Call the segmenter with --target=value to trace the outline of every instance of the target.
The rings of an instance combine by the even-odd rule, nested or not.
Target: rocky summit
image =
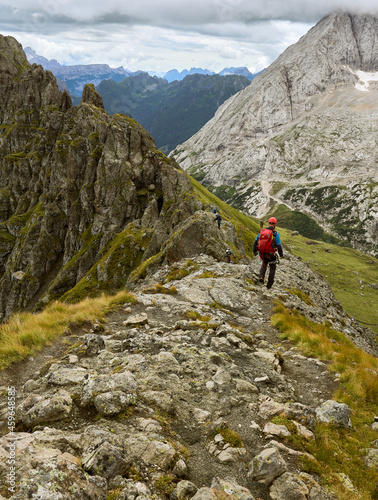
[[[195,193],[189,178],[174,161],[168,160],[156,147],[153,139],[137,122],[123,115],[108,116],[101,98],[92,84],[85,86],[80,106],[73,106],[67,93],[59,91],[52,73],[35,64],[29,64],[20,44],[12,37],[0,37],[0,320],[6,319],[16,310],[35,310],[73,290],[75,301],[99,289],[113,291],[122,287],[130,274],[143,261],[155,258],[155,264],[195,254],[208,241],[213,253],[223,255],[224,249],[213,224],[208,224],[197,215],[203,204]],[[235,241],[236,233],[229,224],[229,238]],[[191,245],[182,244],[189,234]],[[186,227],[184,235],[180,223]]]
[[[378,17],[370,14],[351,14],[338,12],[323,19],[295,44],[291,46],[265,71],[253,80],[250,86],[227,100],[218,110],[214,117],[201,130],[172,153],[181,166],[224,199],[253,215],[264,216],[275,203],[290,210],[299,210],[314,218],[328,232],[364,251],[377,254],[378,216],[378,173],[376,160],[378,119],[377,90],[378,61],[375,48],[378,38]]]
[[[228,499],[233,500],[332,500],[336,498],[317,474],[300,471],[301,460],[315,461],[314,456],[291,445],[290,436],[313,441],[317,423],[322,422],[346,430],[351,429],[350,406],[333,400],[333,393],[339,384],[338,375],[329,371],[326,362],[302,355],[290,342],[280,340],[270,320],[273,301],[279,297],[288,308],[314,321],[329,320],[364,349],[376,353],[376,342],[344,312],[330,291],[328,284],[297,258],[291,257],[279,269],[274,287],[271,291],[257,285],[259,259],[246,264],[227,264],[202,253],[195,260],[183,259],[172,266],[164,265],[133,287],[135,302],[123,304],[108,316],[106,323],[71,325],[64,338],[66,352],[55,346],[2,375],[0,383],[13,386],[15,391],[17,433],[7,433],[7,402],[0,407],[0,420],[3,431],[0,441],[0,473],[3,495],[13,500],[37,499],[62,499],[184,500]],[[16,488],[14,493],[6,489],[9,458],[15,441],[17,452]],[[311,305],[288,290],[300,287],[312,298]],[[362,450],[366,456],[377,451],[373,442],[369,450]],[[340,475],[339,484],[350,484]]]

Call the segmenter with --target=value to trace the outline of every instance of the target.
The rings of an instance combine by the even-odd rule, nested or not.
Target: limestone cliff
[[[236,203],[253,215],[264,215],[276,201],[287,204],[290,208],[305,211],[318,220],[328,231],[366,251],[377,253],[377,228],[378,172],[376,160],[378,120],[376,76],[378,62],[375,48],[378,38],[378,16],[337,13],[323,19],[295,44],[289,47],[265,72],[254,79],[251,85],[228,100],[199,132],[172,153],[184,168],[210,188],[217,188],[217,194],[223,193],[224,200]]]
[[[95,289],[114,290],[123,286],[132,270],[144,260],[159,254],[159,263],[167,257],[160,247],[171,239],[174,228],[188,220],[203,205],[195,195],[189,178],[178,166],[157,150],[153,139],[137,122],[123,115],[108,116],[104,108],[101,97],[91,84],[85,87],[81,104],[73,107],[67,93],[59,91],[54,76],[40,66],[29,64],[20,44],[11,37],[0,37],[0,281],[0,319],[6,318],[15,310],[32,309],[61,296],[75,287],[74,299],[93,293]],[[198,250],[193,234],[192,244],[169,259],[179,258]],[[219,251],[223,258],[223,248],[215,231],[213,254]]]

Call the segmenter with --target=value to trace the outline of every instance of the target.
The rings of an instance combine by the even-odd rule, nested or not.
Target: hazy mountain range
[[[132,72],[122,67],[116,68],[111,68],[106,64],[74,65],[62,65],[54,59],[50,60],[37,54],[31,47],[26,47],[24,50],[28,60],[31,64],[35,63],[41,65],[44,69],[49,70],[54,74],[57,79],[63,82],[62,88],[66,85],[67,90],[74,96],[81,96],[82,89],[86,83],[92,83],[97,86],[102,80],[109,79],[118,82],[130,76],[141,73],[141,71]],[[218,74],[222,76],[231,75],[238,75],[245,76],[250,81],[259,73],[253,74],[245,67],[232,67],[224,69],[218,73],[215,73],[209,70],[200,68],[193,68],[179,72],[178,70],[174,69],[162,73],[148,72],[152,76],[157,76],[165,79],[169,82],[183,80],[186,76],[196,74],[211,75]]]

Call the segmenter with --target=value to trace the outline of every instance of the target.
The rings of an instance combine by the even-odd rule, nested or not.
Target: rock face
[[[374,48],[378,38],[378,17],[371,15],[353,15],[338,12],[323,19],[294,45],[289,47],[267,70],[252,81],[251,85],[225,102],[210,121],[194,136],[174,151],[173,155],[183,167],[205,184],[216,188],[226,201],[236,203],[254,215],[266,214],[272,200],[306,212],[317,219],[324,228],[341,238],[352,242],[359,248],[376,253],[377,238],[378,174],[376,159],[376,138],[378,127],[377,88],[374,75],[378,70],[377,54]]]
[[[195,195],[189,178],[174,161],[168,160],[156,147],[150,135],[133,120],[123,115],[108,116],[101,98],[92,84],[85,87],[81,104],[73,108],[68,93],[59,91],[53,75],[39,66],[28,63],[19,43],[11,37],[0,37],[0,289],[0,320],[8,317],[14,310],[33,309],[61,296],[74,288],[74,295],[65,299],[77,300],[95,289],[114,290],[124,285],[131,271],[147,258],[155,258],[155,264],[201,253],[204,240],[213,242],[211,255],[223,258],[226,244],[210,221],[210,213],[198,214],[203,205]],[[225,225],[230,241],[236,238],[233,227]]]

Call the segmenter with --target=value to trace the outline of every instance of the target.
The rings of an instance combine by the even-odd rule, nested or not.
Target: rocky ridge
[[[371,15],[336,13],[323,19],[294,45],[290,47],[262,74],[252,81],[251,85],[226,101],[216,114],[201,130],[172,153],[181,166],[206,185],[215,190],[221,197],[254,215],[266,213],[277,200],[314,217],[326,230],[351,243],[363,251],[377,253],[377,203],[378,197],[376,156],[377,114],[377,93],[375,75],[378,70],[378,64],[374,48],[378,35],[378,17]],[[260,188],[263,181],[272,182],[271,196]]]
[[[66,300],[77,300],[100,289],[110,291],[122,288],[133,270],[149,259],[154,259],[155,265],[192,255],[208,241],[214,255],[223,256],[226,245],[235,242],[237,237],[232,225],[228,224],[229,243],[223,242],[210,220],[210,214],[201,219],[200,211],[205,207],[195,192],[189,178],[174,161],[167,158],[157,149],[151,136],[135,121],[123,115],[109,116],[105,110],[101,97],[92,85],[85,86],[80,106],[73,106],[67,93],[59,91],[52,73],[28,62],[20,44],[12,37],[0,37],[0,289],[0,320],[6,319],[16,310],[35,310],[64,295]],[[188,249],[184,244],[189,233],[192,241]],[[169,251],[174,245],[175,254]],[[238,246],[243,253],[241,241]]]
[[[350,426],[348,407],[331,400],[338,381],[323,362],[302,355],[285,341],[280,341],[269,320],[274,298],[279,298],[312,320],[321,321],[325,318],[368,350],[376,351],[375,342],[346,315],[332,295],[327,284],[298,259],[292,257],[279,269],[275,286],[270,292],[257,286],[258,258],[248,264],[226,264],[202,254],[195,261],[186,259],[172,266],[164,266],[134,287],[135,305],[126,304],[110,315],[106,324],[87,324],[80,328],[73,325],[65,338],[73,346],[59,358],[48,356],[37,366],[31,361],[26,369],[9,371],[2,380],[16,389],[17,431],[14,436],[6,433],[7,410],[5,402],[0,411],[3,433],[0,443],[0,471],[3,497],[18,500],[30,497],[64,499],[106,499],[111,494],[120,499],[203,499],[281,500],[286,498],[328,500],[335,498],[322,484],[321,478],[301,472],[297,461],[305,455],[282,440],[291,433],[286,426],[272,423],[273,416],[288,415],[304,439],[313,439],[315,421],[333,422],[346,428]],[[17,469],[17,493],[6,489],[7,462],[14,439],[16,443]],[[300,286],[312,297],[312,307],[286,290]],[[172,279],[172,272],[181,270],[190,273],[180,279]]]

